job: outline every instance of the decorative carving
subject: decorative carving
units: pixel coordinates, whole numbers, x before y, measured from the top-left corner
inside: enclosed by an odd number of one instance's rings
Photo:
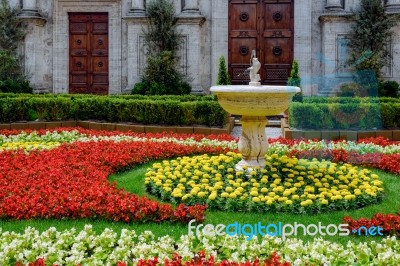
[[[82,44],[82,41],[81,40],[77,40],[77,44],[80,45]]]
[[[80,68],[82,67],[82,63],[81,62],[77,62],[76,65],[79,69]]]
[[[271,37],[284,37],[283,33],[281,32],[283,31],[274,31]]]
[[[103,45],[103,40],[99,40],[97,41],[98,45]]]
[[[279,11],[275,12],[274,11],[272,18],[273,16],[273,20],[277,22],[281,20],[283,16],[281,12]]]
[[[101,67],[103,67],[104,63],[103,65],[103,62],[98,62],[98,66]]]
[[[76,55],[82,55],[84,53],[82,51],[78,51],[77,53],[76,51]]]
[[[240,46],[239,51],[240,54],[243,55],[243,56],[248,54],[249,52],[249,48],[246,46]]]
[[[249,14],[246,12],[241,12],[239,17],[241,21],[245,22],[246,21],[249,19]]]
[[[282,54],[282,50],[281,46],[274,46],[272,50],[273,54],[276,56],[278,56]]]
[[[248,31],[240,31],[239,35],[237,36],[240,37],[250,37],[248,33]]]
[[[95,54],[99,55],[103,55],[103,52],[101,51],[99,51]]]

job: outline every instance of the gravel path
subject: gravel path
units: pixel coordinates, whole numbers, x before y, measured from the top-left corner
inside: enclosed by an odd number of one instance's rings
[[[266,127],[266,130],[267,138],[276,138],[282,136],[281,133],[281,128],[279,127]],[[240,126],[235,126],[230,134],[235,137],[240,137],[242,131],[242,127]]]

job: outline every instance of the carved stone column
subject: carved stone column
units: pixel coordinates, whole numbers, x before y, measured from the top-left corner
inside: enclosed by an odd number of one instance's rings
[[[325,8],[328,10],[333,11],[343,11],[343,1],[341,0],[326,0],[326,4]]]
[[[386,10],[390,13],[400,13],[400,0],[386,0],[385,2],[385,6]]]
[[[145,5],[144,1],[146,0],[132,0],[132,4],[131,8],[128,15],[141,17],[145,16]]]

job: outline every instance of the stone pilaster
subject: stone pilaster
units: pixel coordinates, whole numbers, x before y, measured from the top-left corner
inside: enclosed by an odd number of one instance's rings
[[[40,14],[38,9],[37,6],[37,0],[23,0],[22,3],[22,9],[20,15],[19,13],[19,17],[35,21],[37,25],[43,26],[46,21],[46,19]]]
[[[330,11],[343,11],[344,7],[343,4],[343,0],[326,0],[326,4],[325,8]]]
[[[200,13],[199,8],[199,4],[198,0],[185,0],[183,1],[182,12],[187,13],[199,14]]]
[[[144,0],[132,0],[131,7],[131,8],[128,13],[129,16],[142,17],[146,16],[145,7],[145,5]]]

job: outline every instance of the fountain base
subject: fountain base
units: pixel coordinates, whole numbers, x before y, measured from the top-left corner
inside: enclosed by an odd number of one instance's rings
[[[249,86],[261,86],[261,83],[259,82],[249,82]]]

